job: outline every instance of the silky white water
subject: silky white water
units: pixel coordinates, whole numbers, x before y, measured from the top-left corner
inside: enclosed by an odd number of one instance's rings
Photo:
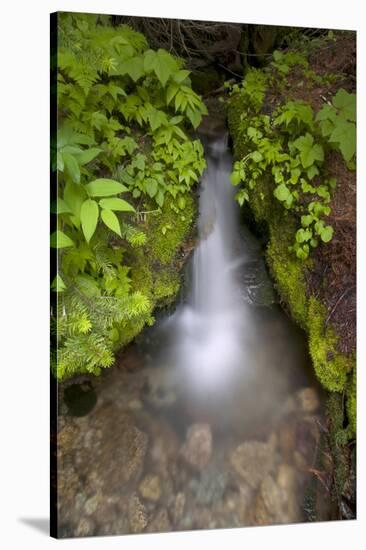
[[[227,152],[226,139],[221,139],[207,146],[208,165],[202,180],[199,204],[199,219],[198,223],[199,243],[194,253],[192,268],[192,287],[186,303],[180,307],[170,321],[174,326],[176,334],[174,352],[176,362],[193,380],[196,385],[200,380],[207,386],[218,384],[221,379],[227,379],[234,370],[245,367],[245,361],[249,338],[249,329],[247,305],[240,295],[240,289],[236,271],[245,258],[239,258],[234,250],[234,242],[238,232],[238,206],[234,200],[235,188],[230,184],[231,159]]]

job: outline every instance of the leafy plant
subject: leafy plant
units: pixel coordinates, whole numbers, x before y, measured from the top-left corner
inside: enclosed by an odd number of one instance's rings
[[[58,296],[52,320],[57,352],[52,363],[55,374],[60,379],[84,372],[98,374],[113,363],[115,351],[122,342],[127,342],[147,324],[153,323],[152,310],[154,305],[150,293],[132,287],[131,271],[125,259],[133,260],[148,241],[144,228],[147,216],[160,215],[166,203],[178,217],[184,218],[186,195],[199,179],[205,167],[202,144],[190,138],[189,132],[196,128],[207,110],[200,97],[191,89],[190,72],[184,68],[182,61],[163,49],[150,50],[144,37],[127,26],[112,27],[108,17],[64,13],[59,15],[57,92],[58,96],[58,133],[53,138],[51,154],[52,169],[57,172],[57,198],[51,207],[56,219],[56,230],[51,236],[51,246],[58,249],[58,271],[51,286]]]
[[[293,210],[301,224],[294,236],[294,244],[290,247],[299,259],[306,259],[312,248],[317,247],[320,241],[326,243],[333,238],[333,227],[325,222],[331,211],[329,205],[332,191],[336,185],[335,179],[327,176],[324,172],[324,161],[326,152],[331,148],[338,148],[347,162],[353,160],[355,153],[355,94],[349,94],[341,88],[334,97],[332,104],[324,106],[315,117],[312,107],[303,101],[290,100],[279,106],[270,116],[262,112],[266,91],[273,81],[275,71],[277,80],[288,74],[290,68],[297,65],[308,71],[308,63],[302,56],[291,52],[285,53],[275,51],[273,63],[266,70],[250,69],[241,85],[235,84],[231,90],[231,94],[240,94],[244,108],[240,117],[241,136],[248,152],[244,158],[235,162],[231,176],[232,185],[241,186],[235,197],[240,205],[250,201],[250,192],[256,185],[259,177],[270,177],[274,184],[273,195],[286,210]],[[252,84],[258,78],[258,89]]]

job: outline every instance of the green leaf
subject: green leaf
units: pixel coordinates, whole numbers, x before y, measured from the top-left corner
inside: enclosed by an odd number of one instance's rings
[[[103,209],[101,212],[101,217],[106,226],[121,237],[121,233],[120,224],[118,219],[116,215],[113,211],[107,209]]]
[[[60,275],[58,274],[57,274],[52,283],[51,286],[52,289],[57,292],[61,292],[65,290],[66,288],[66,286],[63,281]]]
[[[141,78],[144,74],[145,70],[144,69],[144,61],[142,56],[137,56],[133,57],[124,61],[119,65],[118,70],[118,74],[123,75],[128,74],[132,79],[135,82]]]
[[[135,212],[135,209],[131,204],[124,200],[119,198],[105,198],[107,199],[102,199],[99,201],[99,205],[104,209],[118,211],[124,211]]]
[[[333,227],[328,225],[329,226],[323,227],[325,228],[321,230],[320,235],[321,240],[326,243],[330,241],[332,239],[333,235]]]
[[[191,109],[193,108],[188,107],[186,113],[187,116],[195,129],[200,125],[202,119],[201,114],[196,110]]]
[[[82,229],[86,240],[88,244],[95,231],[97,225],[99,214],[99,210],[98,205],[95,200],[88,199],[82,204],[80,214]]]
[[[64,200],[69,208],[70,208],[76,219],[79,220],[80,216],[80,212],[81,206],[84,201],[86,197],[86,194],[83,186],[76,184],[72,182],[67,182],[65,186],[64,195]]]
[[[50,246],[53,248],[64,248],[74,246],[74,243],[71,238],[62,231],[61,230],[57,230],[51,235],[50,240]]]
[[[158,188],[158,185],[156,181],[152,179],[148,179],[145,183],[145,189],[148,194],[151,198],[153,198],[157,192]]]
[[[50,210],[51,210],[51,213],[55,214],[72,213],[72,211],[63,199],[59,198],[58,199],[52,202]]]
[[[273,193],[276,198],[280,201],[286,201],[291,193],[286,185],[282,183],[278,186],[275,189]]]
[[[340,115],[344,118],[354,122],[356,119],[356,94],[352,93],[349,93],[342,88],[336,93],[333,99],[333,104],[336,108],[340,110]]]
[[[356,128],[354,123],[345,121],[342,121],[336,125],[336,126],[329,138],[329,142],[338,143],[341,152],[346,162],[351,160],[356,151]]]
[[[233,171],[230,176],[231,183],[235,186],[239,184],[241,181],[241,176],[239,171]]]
[[[314,144],[314,137],[308,133],[304,136],[302,136],[295,140],[293,144],[300,152],[300,157],[303,168],[309,168],[317,160],[322,162],[324,159],[324,152],[322,146],[318,144]]]
[[[166,102],[168,106],[172,100],[179,89],[179,87],[177,83],[173,82],[168,86],[166,96]]]
[[[77,155],[77,159],[80,165],[84,165],[90,162],[101,152],[102,152],[102,149],[96,148],[90,148]]]
[[[257,163],[261,162],[263,159],[263,155],[258,151],[254,151],[251,155],[252,159]]]
[[[95,180],[94,180],[85,186],[86,189],[89,195],[93,197],[103,197],[115,195],[121,193],[128,191],[128,190],[124,185],[117,181],[112,179],[104,178],[100,178]]]
[[[66,152],[62,152],[62,157],[64,164],[64,171],[66,172],[73,182],[78,183],[80,182],[80,170],[79,165],[74,155],[71,154]]]
[[[178,207],[183,211],[186,206],[186,201],[185,197],[182,197],[182,196],[178,198]]]

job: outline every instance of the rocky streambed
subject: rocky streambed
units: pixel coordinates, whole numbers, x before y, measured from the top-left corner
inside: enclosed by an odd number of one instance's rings
[[[59,420],[58,451],[58,512],[60,537],[74,537],[183,530],[236,527],[301,522],[310,519],[306,513],[306,493],[316,473],[316,463],[323,420],[320,395],[314,386],[298,387],[284,399],[271,418],[259,429],[254,425],[252,431],[245,428],[246,403],[243,399],[236,423],[230,430],[208,414],[204,417],[202,411],[188,410],[192,403],[179,396],[179,388],[173,385],[163,368],[144,369],[144,356],[132,345],[120,358],[121,368],[113,368],[99,380],[92,391],[96,393],[96,404],[88,414],[72,417],[67,406],[62,403]],[[164,387],[164,379],[169,379],[168,387]]]

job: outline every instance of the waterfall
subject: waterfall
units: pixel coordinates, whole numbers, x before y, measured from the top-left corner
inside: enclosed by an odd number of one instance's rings
[[[207,168],[202,179],[199,203],[199,243],[194,253],[192,265],[192,285],[185,303],[180,306],[169,322],[175,333],[172,351],[174,362],[181,369],[186,370],[188,375],[196,384],[200,381],[204,382],[206,388],[225,379],[236,369],[245,367],[246,346],[248,342],[249,330],[247,305],[241,296],[237,274],[237,270],[245,260],[244,256],[240,259],[233,248],[239,233],[238,206],[234,199],[235,190],[229,180],[232,164],[225,137],[206,145]]]

